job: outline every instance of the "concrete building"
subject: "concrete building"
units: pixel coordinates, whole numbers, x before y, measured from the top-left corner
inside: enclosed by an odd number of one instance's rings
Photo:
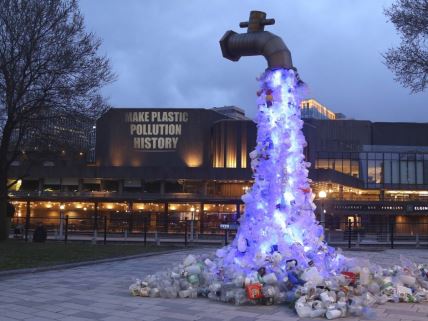
[[[24,159],[11,169],[11,179],[22,178],[21,183],[9,192],[17,208],[16,221],[29,217],[33,223],[42,219],[51,229],[57,228],[60,215],[69,215],[71,229],[82,231],[93,229],[95,218],[105,217],[112,231],[141,231],[144,220],[149,219],[149,229],[171,233],[183,233],[183,219],[195,220],[195,230],[202,235],[219,233],[219,223],[226,221],[236,221],[244,210],[240,197],[252,183],[252,175],[248,154],[254,147],[256,140],[256,125],[238,110],[210,109],[117,108],[109,111],[98,120],[96,127],[96,157],[94,162],[65,161],[59,157],[28,167]],[[326,120],[305,118],[304,132],[308,143],[306,158],[311,163],[310,176],[318,205],[317,216],[325,211],[326,229],[343,233],[349,221],[362,232],[386,235],[394,228],[395,232],[413,236],[428,234],[428,123],[374,123],[369,121],[337,120],[328,111]]]

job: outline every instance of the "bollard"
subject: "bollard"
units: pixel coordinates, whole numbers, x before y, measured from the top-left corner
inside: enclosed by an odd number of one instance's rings
[[[394,249],[394,225],[392,219],[390,222],[390,245],[391,249]]]
[[[361,241],[360,237],[360,233],[358,230],[357,235],[357,240],[356,247],[359,248],[360,246],[360,241]]]
[[[160,246],[160,238],[158,237],[158,233],[156,229],[155,234],[155,241],[157,246]]]
[[[146,248],[147,244],[147,222],[148,224],[147,216],[144,216],[144,245]]]
[[[351,247],[351,239],[352,227],[352,223],[350,218],[348,221],[348,249],[352,248]]]
[[[30,222],[30,206],[28,201],[27,204],[27,208],[25,222],[25,242],[28,242],[28,237]]]
[[[104,244],[106,244],[107,240],[107,216],[104,216]]]
[[[93,226],[93,231],[92,244],[96,244],[97,243],[98,233],[98,205],[99,204],[95,203],[94,214],[93,221],[94,219]]]
[[[416,237],[416,248],[419,248],[420,244],[419,232],[418,234],[417,232]]]
[[[185,220],[185,228],[184,241],[186,248],[188,244],[188,230],[187,232],[188,228],[187,224],[188,222],[186,217]]]
[[[225,229],[224,238],[224,243],[226,247],[228,244],[228,231],[229,230]]]
[[[60,216],[59,233],[59,239],[63,239],[64,235],[64,214],[62,210],[61,209]]]
[[[69,217],[67,214],[65,217],[65,231],[64,240],[65,244],[67,243],[68,239],[68,229],[69,221]]]

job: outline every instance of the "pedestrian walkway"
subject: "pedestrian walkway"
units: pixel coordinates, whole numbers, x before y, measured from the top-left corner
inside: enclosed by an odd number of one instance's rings
[[[150,320],[170,321],[189,320],[214,321],[222,320],[237,321],[295,321],[300,320],[292,310],[284,306],[236,306],[210,301],[206,299],[171,299],[131,297],[128,292],[128,288],[135,278],[159,271],[181,260],[189,253],[197,254],[212,250],[212,248],[191,250],[129,260],[80,267],[69,269],[6,277],[0,278],[0,320],[20,320],[43,321],[57,320],[74,321],[101,320],[109,321]],[[417,321],[428,320],[428,304],[389,304],[375,308],[376,316],[375,320],[402,321],[400,320]],[[346,255],[369,258],[375,262],[387,266],[399,263],[399,255],[403,254],[419,263],[428,262],[428,251],[420,250],[387,250],[382,252],[351,252]],[[348,318],[340,320],[360,320],[357,318]]]

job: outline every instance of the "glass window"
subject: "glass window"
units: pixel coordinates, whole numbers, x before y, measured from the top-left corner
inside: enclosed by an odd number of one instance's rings
[[[165,193],[182,193],[183,191],[183,186],[177,181],[166,181],[164,184],[164,189]]]
[[[384,153],[384,159],[391,159],[391,153]]]
[[[370,183],[375,183],[376,179],[376,165],[375,161],[371,160],[369,160],[368,163],[368,173],[367,182]]]
[[[376,163],[376,180],[375,180],[377,184],[379,184],[383,183],[383,161],[377,160]]]
[[[384,163],[384,183],[386,184],[390,184],[392,183],[391,166],[391,161],[389,160],[385,160]]]
[[[391,156],[392,159],[397,160],[399,159],[399,154],[397,153],[392,153]]]
[[[408,173],[408,184],[416,184],[416,174],[415,161],[411,160],[413,161],[408,161],[407,165]]]
[[[351,165],[351,176],[358,178],[359,176],[359,162],[355,160],[352,160]]]
[[[335,159],[334,162],[334,170],[340,172],[342,172],[343,171],[342,166],[342,159]]]
[[[376,157],[377,160],[382,160],[383,158],[383,153],[376,153],[375,157]]]
[[[342,163],[343,169],[343,173],[347,175],[350,175],[351,171],[351,163],[350,159],[343,159],[343,165]]]
[[[419,184],[423,184],[424,182],[423,164],[423,162],[421,161],[417,161],[416,166],[416,183]]]
[[[368,159],[372,160],[375,159],[375,153],[368,153]]]
[[[105,191],[114,192],[112,191],[117,192],[119,189],[119,183],[118,181],[106,180],[104,181],[103,182],[103,190]]]
[[[360,153],[360,157],[358,158],[363,159],[367,159],[367,153]]]
[[[424,183],[427,184],[428,184],[428,161],[424,161],[423,168],[424,176],[423,174],[424,179]]]
[[[400,184],[408,184],[408,180],[407,165],[407,161],[400,161]]]
[[[329,168],[328,163],[328,159],[318,159],[316,162],[316,168],[323,169],[327,169]]]
[[[360,171],[359,175],[360,179],[362,179],[366,184],[368,181],[368,170],[367,165],[368,165],[366,160],[360,160],[359,163],[359,167]]]
[[[399,165],[399,161],[397,160],[392,160],[391,165],[392,185],[393,184],[399,184],[400,180],[400,174]]]

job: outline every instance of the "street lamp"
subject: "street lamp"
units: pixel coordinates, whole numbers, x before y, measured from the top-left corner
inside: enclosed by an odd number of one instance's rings
[[[60,220],[59,235],[60,239],[62,239],[64,235],[64,212],[65,206],[62,202],[59,207],[60,209]]]
[[[194,236],[194,220],[195,212],[195,208],[193,205],[190,210],[191,210],[192,215],[191,228],[191,240],[193,240]]]
[[[327,198],[327,192],[323,190],[321,190],[318,194],[318,196],[321,201],[321,214],[320,216],[321,224],[325,229],[325,216],[326,210],[324,208],[324,199]]]

